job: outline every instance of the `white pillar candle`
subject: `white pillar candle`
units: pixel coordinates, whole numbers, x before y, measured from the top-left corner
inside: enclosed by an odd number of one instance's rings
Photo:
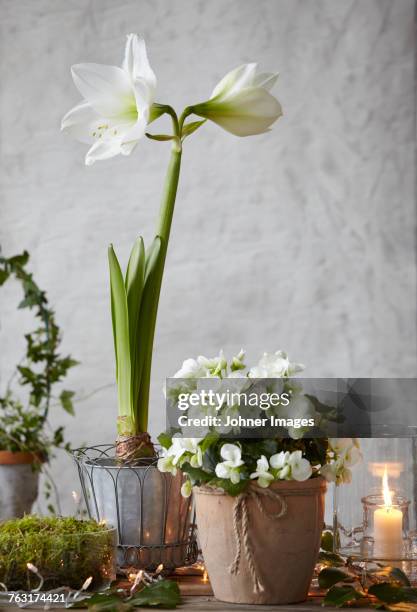
[[[401,557],[403,544],[402,537],[402,530],[403,514],[401,510],[392,505],[392,495],[388,483],[387,467],[385,466],[382,482],[383,486],[383,491],[384,505],[374,511],[374,556],[385,559],[395,559]]]
[[[401,510],[392,506],[385,506],[374,511],[374,556],[387,559],[395,559],[401,557],[402,553],[402,526],[403,514]]]

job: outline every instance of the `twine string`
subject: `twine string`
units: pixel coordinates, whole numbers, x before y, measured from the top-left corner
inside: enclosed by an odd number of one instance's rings
[[[283,496],[277,492],[270,489],[258,488],[250,488],[246,491],[238,496],[234,504],[233,511],[233,529],[236,546],[236,551],[234,559],[229,568],[229,573],[235,575],[239,573],[242,551],[242,544],[248,567],[253,583],[255,593],[260,593],[264,591],[264,587],[255,563],[253,549],[249,533],[250,529],[250,525],[248,505],[248,499],[253,499],[255,502],[259,511],[269,520],[278,520],[286,514],[287,510],[287,505]],[[280,502],[280,508],[279,512],[273,513],[268,513],[265,508],[261,500],[266,497]]]

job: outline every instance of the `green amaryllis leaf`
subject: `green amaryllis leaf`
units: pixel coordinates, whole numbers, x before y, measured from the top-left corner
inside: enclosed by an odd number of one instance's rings
[[[353,586],[347,585],[343,586],[332,586],[327,593],[323,600],[323,606],[330,606],[341,607],[348,603],[363,598],[364,594],[356,590]]]
[[[120,266],[111,244],[108,251],[110,275],[111,297],[111,304],[113,332],[116,360],[116,374],[118,390],[118,397],[119,417],[127,418],[129,422],[132,418],[131,407],[132,403],[131,398],[131,361],[130,354],[128,308],[126,292],[123,277]]]
[[[141,340],[139,336],[139,323],[142,294],[145,280],[145,251],[143,239],[140,236],[136,241],[131,252],[126,273],[125,284],[127,299],[129,330],[129,340],[131,363],[131,375],[132,401],[134,406],[139,392],[141,372],[139,368],[139,356]]]
[[[320,588],[327,589],[340,582],[352,582],[355,578],[348,573],[339,568],[333,567],[326,567],[319,572],[318,580]]]
[[[160,580],[160,581],[147,585],[137,593],[134,596],[129,602],[131,605],[139,607],[156,607],[168,609],[172,609],[181,603],[181,598],[179,588],[176,582],[169,580]]]
[[[387,604],[394,604],[402,602],[409,603],[417,603],[417,589],[406,586],[401,586],[387,582],[384,582],[372,585],[368,590],[368,594],[370,594]]]
[[[140,383],[138,395],[135,399],[135,412],[137,419],[137,425],[140,431],[147,432],[148,422],[149,384],[151,369],[153,342],[159,297],[160,285],[160,276],[162,273],[162,262],[163,254],[161,237],[156,236],[146,256],[145,279],[142,297],[139,322],[139,336],[141,344],[137,362],[137,371],[140,371]]]

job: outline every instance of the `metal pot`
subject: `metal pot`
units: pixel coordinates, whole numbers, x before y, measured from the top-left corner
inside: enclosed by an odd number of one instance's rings
[[[39,471],[34,468],[34,464],[37,460],[32,453],[0,451],[0,521],[21,517],[25,514],[31,512],[31,508],[38,496],[39,475]]]
[[[161,562],[166,570],[171,570],[196,561],[197,549],[194,530],[192,499],[184,499],[181,494],[182,476],[179,471],[176,477],[159,471],[156,466],[157,458],[143,460],[138,464],[131,465],[121,464],[115,459],[113,446],[98,446],[98,447],[78,449],[72,452],[78,466],[83,493],[89,515],[97,520],[118,527],[118,568],[155,569]]]

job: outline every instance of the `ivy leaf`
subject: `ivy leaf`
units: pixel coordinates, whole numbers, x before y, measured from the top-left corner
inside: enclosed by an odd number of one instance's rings
[[[29,259],[29,253],[25,250],[24,252],[18,255],[16,255],[8,259],[8,263],[12,266],[16,266],[17,265],[21,267],[23,267],[28,263]]]
[[[74,416],[75,413],[73,404],[72,399],[74,397],[75,393],[74,391],[64,390],[60,393],[59,399],[61,403],[63,409],[69,414],[73,416]]]
[[[323,589],[327,589],[340,582],[352,582],[354,579],[350,574],[338,568],[334,567],[327,567],[322,569],[318,577],[319,586]]]
[[[396,567],[386,566],[370,572],[372,575],[378,578],[385,578],[384,582],[393,582],[398,583],[403,586],[411,586],[409,579],[403,571]]]
[[[109,592],[111,593],[97,593],[93,595],[87,601],[87,605],[88,609],[94,612],[121,612],[125,610],[129,610],[130,606],[124,604],[121,598],[115,593]],[[79,604],[75,604],[74,607],[77,606],[77,608]]]
[[[9,275],[9,273],[5,271],[7,270],[0,269],[0,286],[4,284],[4,282],[8,279]]]
[[[346,565],[346,564],[343,558],[337,554],[325,551],[320,551],[318,558],[318,562],[324,565],[331,567],[341,567]]]
[[[399,586],[399,585],[387,582],[384,582],[372,585],[368,590],[369,594],[373,595],[385,603],[390,604],[394,604],[402,602],[413,603],[417,603],[417,589],[407,586]]]
[[[132,606],[157,607],[168,609],[174,608],[181,603],[181,598],[179,588],[176,582],[169,580],[161,580],[154,583],[147,585],[132,598],[129,602]]]
[[[322,549],[327,552],[333,552],[334,548],[333,547],[333,534],[329,531],[323,531],[321,538],[321,549]]]
[[[362,598],[364,594],[358,591],[352,586],[348,585],[344,586],[332,586],[324,597],[323,602],[323,606],[330,606],[341,607],[345,604]]]

